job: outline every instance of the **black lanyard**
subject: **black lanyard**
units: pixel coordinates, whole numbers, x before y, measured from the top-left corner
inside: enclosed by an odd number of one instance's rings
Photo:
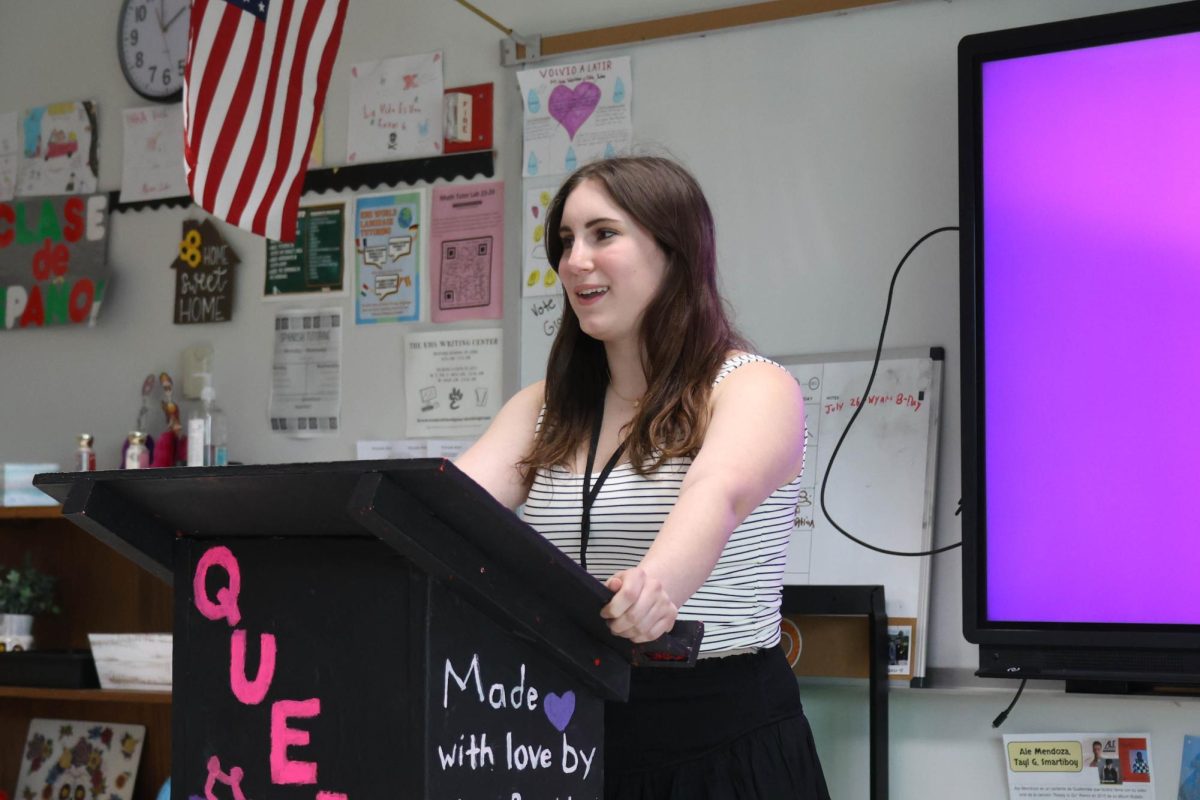
[[[598,477],[594,487],[590,486],[592,472],[598,447],[604,411],[604,399],[602,395],[596,414],[588,452],[583,484],[580,541],[580,564],[586,571],[587,567],[586,554],[590,532],[590,515],[592,507],[602,486],[624,451],[625,441],[621,442],[611,456]]]

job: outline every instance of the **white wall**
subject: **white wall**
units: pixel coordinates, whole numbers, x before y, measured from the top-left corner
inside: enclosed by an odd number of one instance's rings
[[[708,190],[718,219],[724,285],[741,327],[764,353],[860,351],[874,346],[888,281],[897,260],[919,235],[937,226],[957,224],[956,46],[964,34],[1147,5],[1137,0],[914,0],[850,12],[613,51],[633,56],[635,132],[641,145],[666,148],[693,167]],[[223,225],[241,258],[232,324],[176,327],[171,322],[174,260],[183,209],[112,216],[110,258],[116,274],[96,328],[0,332],[0,461],[69,461],[77,431],[95,433],[102,467],[113,467],[121,438],[135,420],[142,376],[163,370],[178,373],[180,349],[198,341],[213,344],[218,395],[231,414],[231,457],[253,463],[352,459],[355,440],[403,436],[401,334],[431,326],[350,326],[345,333],[343,432],[337,437],[302,442],[271,435],[266,426],[273,306],[261,303],[263,241]],[[520,103],[514,71],[499,66],[499,33],[453,2],[397,4],[383,0],[352,0],[327,102],[326,159],[332,165],[344,160],[349,64],[395,55],[444,50],[446,85],[495,82],[497,177],[507,182],[506,389],[517,389],[519,261]],[[20,2],[0,0],[0,112],[58,100],[94,99],[99,107],[101,189],[116,189],[120,178],[120,109],[143,104],[124,84],[115,56],[117,0]],[[1008,700],[1007,688],[972,693],[943,690],[893,693],[893,797],[1005,797],[1001,751],[989,722]],[[942,234],[914,257],[899,281],[888,346],[942,345],[948,349],[936,525],[938,545],[956,541],[961,531],[953,511],[959,495],[957,239]],[[1146,730],[1153,734],[1161,797],[1177,776],[1181,736],[1196,713],[1195,702],[1067,697],[1054,688],[1023,700],[1005,727],[1015,730]],[[806,686],[807,702],[837,798],[866,797],[865,693],[855,689]],[[727,5],[693,0],[591,3],[575,0],[549,4],[493,0],[484,9],[519,32],[551,34]],[[929,663],[936,668],[972,666],[976,649],[961,638],[961,560],[955,551],[935,561]]]

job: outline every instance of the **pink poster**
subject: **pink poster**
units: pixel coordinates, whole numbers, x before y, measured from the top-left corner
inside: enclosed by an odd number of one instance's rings
[[[469,319],[501,319],[503,311],[503,182],[440,186],[432,188],[430,265],[432,322],[446,322]]]

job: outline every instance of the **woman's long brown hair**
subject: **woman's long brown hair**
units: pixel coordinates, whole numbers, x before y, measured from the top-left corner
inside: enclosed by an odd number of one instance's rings
[[[544,227],[549,263],[557,270],[563,251],[560,227],[567,196],[584,181],[599,183],[615,204],[652,235],[667,258],[667,269],[660,289],[643,314],[640,326],[647,390],[627,431],[626,448],[635,471],[644,475],[657,469],[669,458],[694,456],[700,449],[707,426],[711,383],[730,350],[746,348],[745,340],[732,328],[717,288],[715,230],[711,210],[694,176],[673,161],[655,156],[629,156],[602,160],[581,167],[566,180],[549,206]],[[519,465],[528,481],[536,468],[571,465],[579,448],[589,439],[610,379],[604,344],[584,333],[568,299],[548,361],[544,417],[531,452]]]

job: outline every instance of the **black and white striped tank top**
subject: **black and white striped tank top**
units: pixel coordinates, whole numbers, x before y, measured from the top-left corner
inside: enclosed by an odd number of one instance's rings
[[[800,484],[799,476],[776,490],[733,531],[709,578],[678,612],[680,620],[702,620],[706,626],[700,655],[717,655],[725,651],[771,647],[779,642],[781,588],[789,538],[793,529]],[[589,572],[600,581],[640,563],[676,501],[691,458],[667,460],[657,472],[645,477],[637,474],[628,462],[615,467],[603,485],[592,508],[587,558]],[[579,562],[583,477],[563,467],[537,469],[524,509],[524,520],[569,556]],[[727,359],[713,382],[714,387],[739,366],[758,361],[774,363],[758,355],[743,354]]]

